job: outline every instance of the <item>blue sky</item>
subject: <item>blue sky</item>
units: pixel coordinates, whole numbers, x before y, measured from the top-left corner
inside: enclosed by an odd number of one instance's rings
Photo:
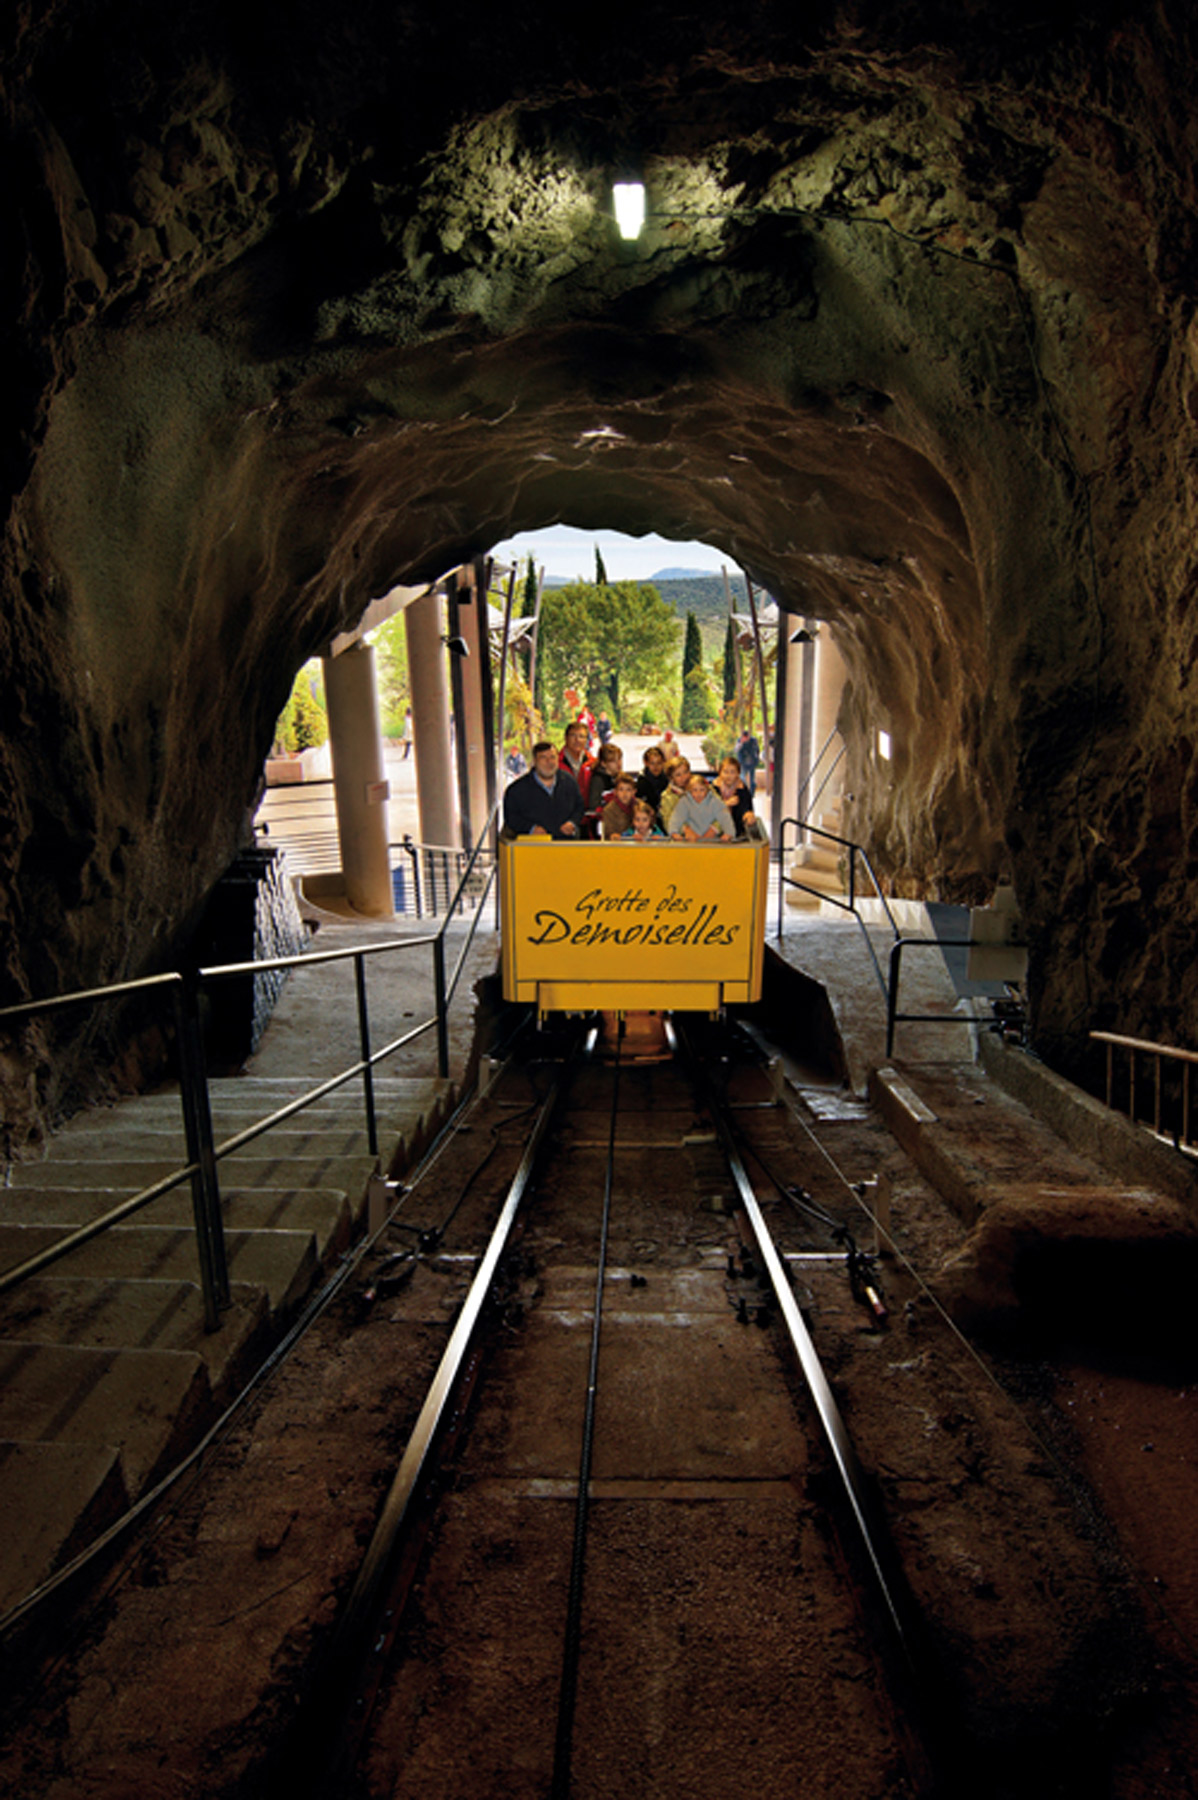
[[[737,568],[725,552],[697,542],[678,543],[652,534],[637,538],[610,531],[584,531],[563,525],[517,536],[493,547],[492,554],[497,561],[508,562],[532,554],[537,563],[544,566],[547,575],[593,580],[595,572],[595,546],[599,547],[609,579],[647,579],[659,569],[673,567],[702,569],[718,575],[722,563],[728,565],[730,575]]]

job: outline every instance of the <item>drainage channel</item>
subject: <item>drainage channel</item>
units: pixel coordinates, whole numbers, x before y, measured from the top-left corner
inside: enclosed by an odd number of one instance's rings
[[[638,1066],[592,1058],[563,1074],[542,1109],[333,1639],[326,1684],[306,1710],[289,1769],[294,1792],[403,1796],[717,1795],[731,1783],[761,1792],[792,1792],[800,1765],[813,1793],[912,1796],[938,1791],[931,1763],[907,1721],[914,1658],[903,1608],[853,1453],[808,1339],[798,1355],[826,1442],[796,1404],[779,1363],[806,1335],[718,1093],[709,1089],[701,1058]],[[769,1330],[746,1330],[731,1279],[739,1218],[773,1284],[773,1304],[760,1309]],[[822,1499],[830,1468],[838,1469],[860,1539],[847,1559]],[[501,1284],[506,1304],[488,1306],[504,1259],[519,1265]]]

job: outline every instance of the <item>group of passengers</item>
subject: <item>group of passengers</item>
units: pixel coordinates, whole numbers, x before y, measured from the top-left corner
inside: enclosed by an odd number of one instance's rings
[[[531,770],[509,784],[504,796],[504,823],[507,834],[647,842],[733,842],[755,824],[751,793],[743,781],[736,756],[724,756],[713,780],[692,769],[686,758],[676,754],[668,761],[658,744],[645,749],[640,775],[624,770],[622,749],[608,738],[593,759],[588,752],[589,728],[581,719],[568,726],[560,750],[547,740],[533,746]]]

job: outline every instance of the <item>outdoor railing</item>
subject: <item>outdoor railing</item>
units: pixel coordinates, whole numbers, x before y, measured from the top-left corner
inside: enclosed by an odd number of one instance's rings
[[[1194,1142],[1191,1131],[1191,1068],[1198,1063],[1198,1052],[1175,1048],[1152,1041],[1103,1031],[1090,1031],[1090,1040],[1106,1046],[1105,1095],[1107,1107],[1124,1112],[1133,1123],[1148,1124],[1148,1119],[1140,1117],[1141,1086],[1138,1080],[1139,1067],[1146,1058],[1152,1067],[1145,1084],[1151,1091],[1151,1130],[1158,1136],[1171,1139],[1177,1149],[1192,1151]],[[1126,1070],[1126,1084],[1118,1082],[1115,1051],[1127,1052],[1119,1061],[1120,1068]],[[1125,1084],[1126,1106],[1119,1105],[1117,1096],[1120,1086]]]
[[[852,915],[858,923],[887,1012],[886,1057],[892,1056],[897,1023],[974,1024],[972,1016],[937,1013],[902,1013],[898,1009],[903,954],[910,949],[935,948],[975,948],[973,941],[903,936],[865,850],[859,844],[797,818],[790,817],[780,820],[778,851],[778,909],[777,938],[783,937],[783,911],[786,886],[806,892]],[[786,829],[789,825],[840,846],[845,855],[846,894],[843,898],[810,885],[783,871],[787,852]],[[866,874],[873,891],[869,898],[877,898],[892,938],[885,976],[865,920],[858,907],[858,864]],[[803,847],[798,838],[789,850]]]
[[[436,1029],[438,1074],[445,1079],[449,1070],[448,1012],[497,871],[487,846],[495,816],[493,812],[467,861],[456,893],[437,932],[417,937],[203,968],[192,974],[170,972],[0,1009],[0,1026],[10,1026],[73,1007],[93,1007],[133,994],[163,993],[169,997],[173,1012],[187,1163],[0,1275],[0,1295],[8,1292],[184,1183],[190,1183],[206,1330],[216,1330],[230,1294],[217,1164],[276,1126],[360,1075],[362,1082],[369,1150],[377,1157],[379,1145],[373,1082],[373,1068],[431,1029]],[[277,970],[304,968],[339,961],[353,961],[360,1053],[358,1061],[218,1145],[214,1143],[208,1082],[200,1023],[200,995],[205,984]],[[366,961],[431,947],[435,1014],[375,1051],[371,1046],[366,979]],[[451,974],[447,978],[446,935],[483,852],[491,859],[469,929]]]
[[[888,925],[895,939],[900,937],[899,929],[864,848],[852,841],[796,817],[784,817],[779,824],[778,842],[779,876],[777,937],[783,936],[784,888],[791,887],[813,895],[852,915],[859,923],[883,998],[887,993],[887,984],[863,918],[858,910],[858,867],[864,870],[875,896],[879,899]],[[786,837],[787,826],[838,846],[845,855],[846,897],[833,895],[784,872],[785,857],[789,852],[802,847],[799,837],[788,847]]]
[[[396,862],[394,871],[410,874],[412,905],[408,904],[407,883],[395,880],[394,897],[397,911],[414,912],[418,919],[445,913],[460,892],[463,906],[469,907],[479,903],[484,884],[480,870],[475,870],[469,883],[463,884],[470,858],[469,853],[459,848],[418,842],[408,833],[402,839],[389,845],[391,852],[401,852],[407,859],[407,867]]]
[[[801,784],[795,801],[798,817],[796,821],[802,830],[809,829],[808,823],[836,771],[846,754],[847,747],[842,741],[828,768],[823,773],[809,802],[804,806],[804,796],[820,772],[821,766],[836,737],[840,735],[838,726],[833,726],[819,751],[809,772]]]

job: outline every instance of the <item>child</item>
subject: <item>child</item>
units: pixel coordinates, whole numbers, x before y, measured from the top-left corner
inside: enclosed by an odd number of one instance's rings
[[[710,788],[702,775],[695,773],[690,778],[686,792],[673,809],[670,824],[671,839],[684,839],[689,842],[712,841],[735,841],[735,828],[727,806]]]
[[[633,812],[635,793],[635,779],[630,772],[620,774],[617,778],[614,791],[603,808],[601,816],[602,837],[607,840],[623,836],[633,823]]]
[[[590,774],[589,788],[585,797],[587,810],[583,822],[583,836],[598,839],[601,834],[601,818],[603,810],[612,797],[617,779],[622,771],[622,752],[616,744],[610,743],[601,747],[598,758]]]
[[[659,816],[664,827],[669,832],[672,813],[685,794],[691,772],[689,761],[681,756],[666,764],[667,785],[662,793],[658,808]]]
[[[636,797],[633,802],[633,821],[631,827],[622,833],[622,841],[630,841],[642,843],[666,842],[665,834],[657,820],[656,813],[650,801],[642,797]]]
[[[659,806],[662,795],[667,785],[666,760],[660,746],[652,745],[643,752],[643,772],[637,781],[637,793],[650,802],[655,809]]]

